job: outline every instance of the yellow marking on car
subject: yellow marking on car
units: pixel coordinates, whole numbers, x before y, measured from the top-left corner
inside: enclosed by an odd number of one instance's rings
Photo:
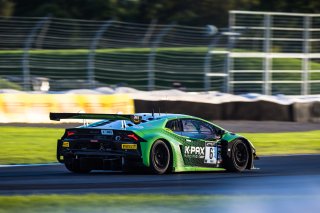
[[[63,142],[62,147],[69,147],[69,142]]]
[[[122,149],[137,149],[137,144],[122,144]]]

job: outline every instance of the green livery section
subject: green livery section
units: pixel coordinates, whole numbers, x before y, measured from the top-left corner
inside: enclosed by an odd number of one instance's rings
[[[140,130],[134,130],[134,128],[131,128],[135,133],[147,141],[140,143],[141,147],[143,162],[146,167],[150,167],[150,151],[152,146],[154,142],[160,139],[165,141],[169,144],[172,151],[173,165],[173,172],[194,171],[216,171],[225,170],[218,164],[204,164],[206,143],[211,142],[209,143],[219,144],[222,140],[230,143],[229,147],[231,147],[233,141],[237,139],[243,139],[247,141],[254,150],[254,147],[251,142],[241,136],[237,134],[231,133],[218,126],[211,123],[202,119],[190,116],[181,115],[176,117],[174,116],[163,116],[167,117],[160,120],[151,121],[145,124],[141,124]],[[176,119],[193,119],[205,122],[221,130],[223,133],[219,139],[213,139],[207,140],[194,138],[181,135],[173,131],[165,126],[170,120],[174,120]],[[187,155],[186,152],[188,148],[190,152],[193,147],[195,149],[199,148],[199,151],[193,155]]]
[[[252,143],[248,140],[240,135],[228,131],[206,120],[188,115],[172,114],[139,113],[134,115],[65,113],[50,113],[50,120],[71,119],[98,119],[99,121],[88,125],[84,125],[73,129],[67,129],[65,135],[58,141],[57,150],[57,157],[60,162],[65,162],[61,158],[67,159],[71,156],[76,159],[82,156],[87,159],[94,159],[98,155],[104,162],[111,159],[110,155],[123,160],[120,161],[139,161],[143,166],[148,168],[152,167],[153,154],[152,152],[154,144],[158,141],[164,142],[168,148],[170,153],[170,170],[173,172],[196,171],[217,171],[225,169],[225,161],[232,157],[233,144],[240,139],[249,148],[248,152],[249,156],[246,168],[249,169],[253,168],[253,161],[256,156],[256,151]],[[87,143],[86,147],[76,148],[78,143]],[[107,147],[105,141],[109,141],[112,145]],[[91,138],[84,142],[85,139],[89,133]],[[88,147],[93,147],[97,147],[95,151],[90,150]],[[75,138],[74,135],[80,135]],[[89,132],[85,134],[81,132]]]

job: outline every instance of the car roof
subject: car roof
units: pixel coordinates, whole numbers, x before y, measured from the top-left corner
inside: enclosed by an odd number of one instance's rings
[[[171,114],[165,113],[135,113],[135,115],[141,116],[141,123],[135,124],[131,122],[133,121],[127,120],[125,121],[128,126],[142,125],[147,122],[154,121],[163,121],[167,119],[187,118],[192,118],[192,116],[180,114],[175,114],[169,113]],[[121,120],[112,120],[112,118],[110,123],[109,120],[103,120],[90,124],[89,127],[94,128],[98,128],[105,127],[116,129],[120,129],[122,126],[123,125]]]
[[[142,117],[142,120],[150,120],[151,118],[156,119],[162,119],[185,118],[195,118],[195,117],[187,115],[181,114],[165,113],[137,113],[134,115],[138,115]]]

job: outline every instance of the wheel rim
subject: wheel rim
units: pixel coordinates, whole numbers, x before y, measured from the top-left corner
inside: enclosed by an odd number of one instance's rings
[[[235,155],[235,161],[238,167],[242,167],[246,166],[248,159],[248,152],[246,147],[244,143],[238,143],[235,148],[234,157]]]
[[[168,162],[169,154],[167,149],[163,145],[159,145],[155,147],[154,158],[155,166],[160,169],[166,169],[167,165],[168,167]]]

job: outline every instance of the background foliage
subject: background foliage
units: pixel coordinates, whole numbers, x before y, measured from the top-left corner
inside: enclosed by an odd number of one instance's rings
[[[180,24],[201,26],[209,24],[213,24],[219,27],[227,26],[228,16],[228,10],[235,10],[269,11],[288,12],[315,13],[320,12],[320,1],[316,0],[310,0],[306,1],[298,0],[209,0],[151,0],[61,0],[0,0],[0,16],[45,16],[49,15],[60,18],[69,18],[95,20],[105,20],[113,18],[122,21],[126,21],[142,23],[148,23],[152,20],[157,20],[158,23],[163,23],[167,24],[173,22]]]

